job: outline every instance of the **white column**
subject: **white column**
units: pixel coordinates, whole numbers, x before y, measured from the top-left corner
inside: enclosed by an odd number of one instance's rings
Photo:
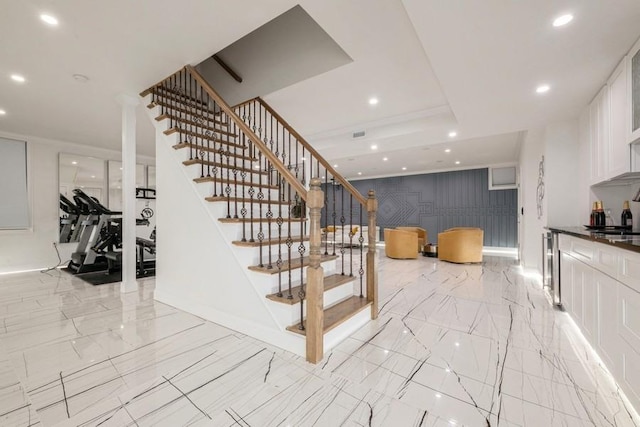
[[[122,274],[121,293],[137,291],[136,272],[136,204],[135,192],[136,184],[136,108],[139,103],[138,98],[127,95],[120,95],[117,99],[122,107],[122,195],[123,202],[122,231]]]

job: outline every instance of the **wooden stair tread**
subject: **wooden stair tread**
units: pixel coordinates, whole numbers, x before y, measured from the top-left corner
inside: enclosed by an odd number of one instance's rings
[[[213,166],[226,169],[228,168],[233,169],[234,167],[239,171],[244,171],[248,173],[252,173],[255,175],[267,175],[267,172],[258,171],[254,169],[241,167],[230,164],[208,161],[200,159],[192,159],[183,161],[183,165],[188,166],[195,165],[199,165],[203,164],[203,165],[212,167]]]
[[[284,261],[281,269],[279,270],[278,269],[274,260],[272,267],[273,268],[269,268],[265,265],[261,267],[259,266],[248,266],[249,270],[262,273],[269,274],[278,274],[279,271],[286,271],[290,270],[292,268],[300,268],[300,258],[297,252],[297,247],[295,240],[292,249],[292,265],[289,265],[289,261]],[[339,257],[336,255],[321,255],[321,259],[320,262],[324,262],[333,260]],[[310,260],[308,256],[302,257],[302,267],[308,266]],[[294,257],[293,254],[298,255]],[[296,248],[294,252],[294,250],[294,246]]]
[[[218,220],[223,223],[244,223],[242,222],[250,223],[252,219],[248,218],[243,219],[241,218],[219,218]],[[276,225],[276,221],[275,217],[271,219],[263,218],[257,218],[253,217],[253,222],[267,222],[269,221]],[[308,218],[291,218],[290,220],[293,224],[295,222],[306,222]],[[286,224],[289,220],[287,219]]]
[[[286,236],[283,236],[280,240],[276,238],[266,239],[262,240],[262,245],[265,246],[275,245],[282,244],[286,244]],[[244,241],[233,241],[232,244],[236,246],[245,247],[260,247],[260,242],[256,240],[252,242],[248,241],[242,242]],[[291,236],[294,242],[300,242],[301,236],[297,235],[298,236]],[[310,237],[308,236],[302,236],[302,240],[303,241],[309,241]]]
[[[285,304],[292,305],[300,302],[299,291],[301,286],[296,286],[291,289],[292,299],[287,298],[288,293],[288,289],[283,289],[283,295],[279,297],[276,293],[265,296],[269,299],[273,301]],[[355,276],[351,276],[338,274],[334,274],[329,276],[324,277],[324,290],[325,292],[332,289],[355,280]]]
[[[173,114],[167,113],[163,113],[155,118],[156,121],[168,120],[172,120],[177,121],[195,126],[197,126],[214,131],[222,130],[216,127],[206,126],[202,123],[197,123],[196,121],[181,117]],[[228,124],[221,121],[217,119],[212,119],[208,118],[207,123],[213,124],[215,126],[228,127]]]
[[[207,147],[203,147],[203,146],[187,142],[183,142],[178,144],[173,145],[173,148],[177,150],[187,148],[192,148],[198,151],[203,151],[212,153],[219,154],[219,152],[213,148]],[[242,154],[229,153],[231,157],[233,157],[251,162],[257,161],[258,159],[240,155]]]
[[[224,141],[218,136],[213,135],[209,136],[202,132],[197,132],[189,130],[174,126],[173,127],[162,132],[166,135],[170,135],[176,133],[178,133],[208,140],[221,142],[225,144],[232,145],[246,149],[246,146],[228,141]],[[228,138],[233,139],[237,138],[237,135],[231,132],[217,130],[213,132],[219,134]]]
[[[235,181],[232,179],[230,180],[211,177],[203,177],[199,178],[193,178],[196,183],[214,182],[214,183],[235,184]],[[240,180],[238,180],[238,186],[246,186],[248,187],[253,186],[254,188],[273,189],[277,190],[280,188],[276,185],[260,184],[255,182],[245,181],[244,183]]]
[[[147,106],[148,109],[152,109],[159,106],[168,109],[192,116],[196,114],[196,113],[194,111],[159,100],[151,101]],[[220,116],[212,111],[199,111],[197,114],[203,116],[203,113],[210,117],[215,118]],[[227,126],[223,121],[219,124],[222,126]]]
[[[191,104],[196,105],[200,108],[210,109],[206,102],[202,101],[202,100],[180,92],[161,86],[156,86],[149,91],[149,93],[153,93],[159,97],[169,98],[181,103],[186,104]]]
[[[341,324],[372,304],[363,297],[353,296],[324,310],[324,316],[323,331],[325,334]],[[302,335],[306,335],[306,330],[299,330],[300,323],[285,328],[289,331]]]
[[[228,198],[227,196],[211,196],[205,198],[206,201],[211,202],[226,202],[229,200],[232,202],[242,202],[252,204],[259,204],[260,202],[257,198],[250,198],[232,197]],[[291,201],[269,200],[265,199],[260,203],[264,206],[269,206],[269,202],[272,205],[292,205]],[[275,222],[276,216],[276,212],[273,212],[274,216],[273,219]],[[283,217],[286,223],[287,217]]]

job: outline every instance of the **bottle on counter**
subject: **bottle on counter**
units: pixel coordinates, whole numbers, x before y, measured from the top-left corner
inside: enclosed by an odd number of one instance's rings
[[[603,201],[599,201],[595,203],[597,203],[596,218],[596,224],[594,224],[598,227],[605,227],[606,225],[606,217],[603,206]]]
[[[590,226],[592,226],[592,227],[596,225],[597,209],[597,202],[593,202],[592,209],[590,216]]]
[[[631,229],[633,226],[632,214],[629,205],[629,201],[625,201],[623,205],[623,209],[621,217],[621,226],[625,227],[626,228]]]

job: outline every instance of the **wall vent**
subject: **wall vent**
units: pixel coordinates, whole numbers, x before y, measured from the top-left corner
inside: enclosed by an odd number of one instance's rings
[[[354,132],[353,134],[353,138],[358,138],[363,137],[365,136],[365,132],[364,130],[362,131]]]

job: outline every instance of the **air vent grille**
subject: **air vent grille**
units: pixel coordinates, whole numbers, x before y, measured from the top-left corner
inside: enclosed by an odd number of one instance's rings
[[[353,138],[357,138],[364,137],[366,133],[364,130],[362,131],[358,131],[353,133]]]

